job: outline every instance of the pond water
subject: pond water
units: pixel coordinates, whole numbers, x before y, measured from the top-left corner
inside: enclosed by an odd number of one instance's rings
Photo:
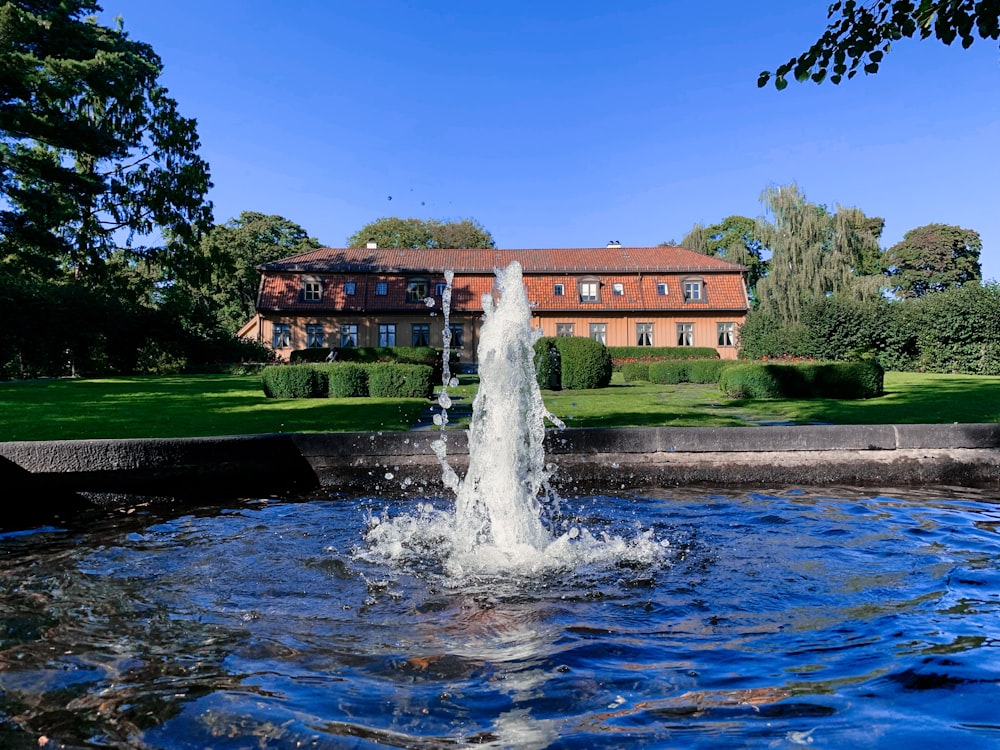
[[[85,525],[0,534],[0,747],[258,748],[445,747],[468,745],[526,748],[656,747],[993,748],[1000,746],[1000,507],[997,491],[938,487],[903,491],[846,489],[722,492],[699,488],[565,499],[552,523],[585,530],[598,539],[656,539],[657,554],[607,557],[570,566],[454,574],[427,539],[425,553],[387,561],[370,542],[374,518],[426,514],[454,500],[315,497],[297,500],[257,499],[223,507],[190,507],[172,516],[154,508],[98,515]]]

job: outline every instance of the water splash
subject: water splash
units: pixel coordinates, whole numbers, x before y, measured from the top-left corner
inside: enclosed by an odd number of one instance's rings
[[[496,271],[496,295],[483,295],[484,318],[478,347],[479,383],[468,433],[469,467],[462,479],[447,461],[447,409],[451,403],[447,388],[454,383],[449,373],[449,309],[452,275],[445,275],[448,282],[443,298],[445,326],[445,364],[442,389],[439,397],[441,436],[431,444],[442,465],[442,481],[456,496],[452,510],[421,503],[414,514],[393,518],[372,516],[366,538],[370,553],[393,562],[423,563],[428,557],[439,558],[450,575],[460,577],[512,571],[529,574],[555,568],[570,569],[583,564],[628,559],[645,564],[662,557],[665,545],[646,532],[631,540],[605,534],[596,536],[580,526],[558,527],[559,498],[549,483],[554,469],[545,462],[544,443],[547,422],[562,429],[565,425],[545,407],[535,374],[534,345],[543,333],[531,325],[531,311],[518,262]]]

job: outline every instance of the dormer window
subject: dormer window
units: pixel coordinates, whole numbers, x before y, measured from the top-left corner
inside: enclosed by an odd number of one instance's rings
[[[704,289],[704,282],[700,279],[688,279],[683,282],[684,298],[686,302],[701,302],[705,300]]]
[[[303,281],[302,296],[303,301],[308,302],[319,302],[322,298],[322,285],[320,281],[316,279],[306,279]]]
[[[583,303],[595,303],[600,301],[600,281],[592,277],[582,278],[578,283],[579,301]]]
[[[423,302],[428,296],[428,280],[423,278],[415,278],[407,281],[406,298],[406,302]]]

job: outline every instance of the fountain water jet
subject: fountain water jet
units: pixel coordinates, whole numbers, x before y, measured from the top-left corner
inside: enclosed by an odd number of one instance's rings
[[[562,429],[565,425],[545,407],[535,373],[534,345],[543,334],[531,325],[531,311],[519,263],[496,270],[496,295],[483,295],[484,318],[478,350],[480,383],[473,404],[473,414],[468,433],[469,467],[463,480],[447,462],[447,426],[449,337],[446,332],[444,384],[440,398],[442,435],[432,446],[442,465],[444,485],[455,493],[454,513],[436,511],[424,505],[418,509],[419,517],[407,516],[399,519],[373,518],[367,541],[384,556],[399,559],[410,548],[421,555],[444,541],[449,571],[458,577],[467,572],[485,573],[513,569],[525,571],[619,559],[624,555],[650,561],[660,557],[664,545],[645,532],[632,541],[606,535],[598,539],[586,530],[572,525],[560,533],[554,521],[559,512],[559,498],[548,483],[553,470],[545,461],[544,445],[546,421]],[[445,328],[448,332],[451,275],[447,274],[448,285],[444,296]]]

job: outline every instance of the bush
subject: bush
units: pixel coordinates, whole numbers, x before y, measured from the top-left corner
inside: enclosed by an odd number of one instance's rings
[[[723,371],[727,368],[737,364],[737,360],[705,359],[692,360],[688,364],[688,378],[690,383],[718,383],[720,377]]]
[[[633,361],[624,363],[621,367],[621,371],[625,382],[650,381],[650,362],[643,362]]]
[[[368,373],[368,366],[359,363],[345,362],[335,362],[330,364],[320,366],[326,373],[328,377],[328,396],[332,398],[352,398],[365,397],[369,395]]]
[[[769,398],[820,398],[853,399],[874,397],[883,394],[884,370],[875,359],[853,362],[835,362],[792,364],[780,364],[757,362],[737,364],[723,369],[719,379],[720,389],[730,398],[764,399]]]
[[[534,363],[537,383],[541,389],[556,390],[561,389],[561,356],[555,338],[547,337],[538,340],[534,345]]]
[[[719,381],[720,388],[727,397],[737,399],[758,399],[777,398],[782,395],[780,385],[769,369],[770,366],[756,363],[742,363],[724,370],[721,375]]]
[[[332,349],[325,347],[310,347],[310,348],[292,351],[289,356],[289,362],[293,364],[306,363],[318,363],[325,362]]]
[[[663,360],[649,363],[649,378],[652,383],[659,384],[675,384],[689,382],[689,362],[681,360]]]
[[[262,373],[262,385],[265,396],[269,398],[316,398],[325,397],[328,389],[328,383],[326,373],[310,365],[278,365],[265,367]]]
[[[434,387],[433,368],[428,365],[389,363],[376,363],[368,366],[368,391],[370,396],[376,398],[428,398],[432,396]]]
[[[716,349],[709,347],[649,347],[627,346],[625,347],[607,347],[615,368],[620,371],[627,364],[631,362],[650,362],[662,360],[718,359],[720,355]]]
[[[560,383],[562,388],[571,389],[590,389],[606,387],[610,383],[612,372],[612,362],[607,347],[602,343],[593,339],[581,337],[558,337],[553,340],[560,354]]]

